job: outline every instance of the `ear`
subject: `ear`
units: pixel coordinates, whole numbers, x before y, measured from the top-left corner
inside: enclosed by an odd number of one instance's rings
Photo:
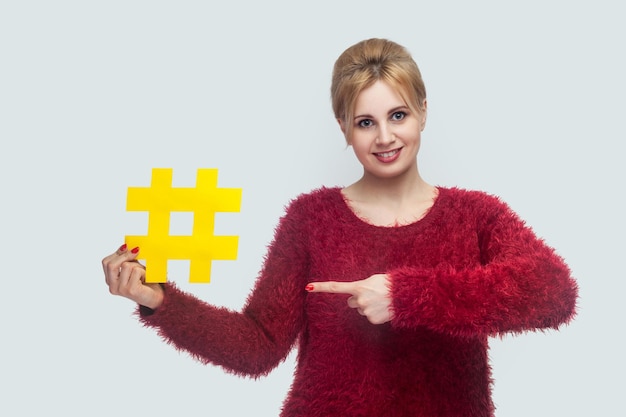
[[[422,110],[421,130],[423,131],[425,127],[427,118],[427,101],[425,98],[422,105],[423,112]]]
[[[338,118],[336,119],[345,138],[348,145],[349,146],[351,145],[350,140],[347,136],[347,132],[345,123],[342,119]]]
[[[344,135],[346,134],[346,130],[344,121],[342,119],[338,118],[336,119],[339,125],[341,130]]]

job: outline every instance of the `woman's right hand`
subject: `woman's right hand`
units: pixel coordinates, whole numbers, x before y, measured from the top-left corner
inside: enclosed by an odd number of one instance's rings
[[[136,260],[139,248],[128,251],[126,245],[122,245],[117,251],[101,260],[105,276],[105,280],[111,294],[122,296],[134,301],[139,304],[152,309],[158,308],[163,303],[163,287],[159,284],[149,283],[145,283],[146,268]]]

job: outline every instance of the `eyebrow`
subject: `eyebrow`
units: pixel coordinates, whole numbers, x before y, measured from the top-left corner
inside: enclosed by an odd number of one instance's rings
[[[401,110],[405,110],[404,111],[408,110],[411,111],[409,107],[405,105],[403,105],[395,107],[388,111],[388,115],[392,114]],[[371,118],[373,117],[369,114],[363,114],[359,115],[355,115],[354,118],[355,120],[359,118]]]

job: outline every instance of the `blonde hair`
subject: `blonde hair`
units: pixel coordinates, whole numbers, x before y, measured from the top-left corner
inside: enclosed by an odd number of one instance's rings
[[[334,63],[331,87],[331,95],[333,111],[336,118],[344,122],[346,138],[350,136],[352,129],[352,121],[357,98],[361,91],[367,88],[379,80],[386,82],[399,93],[410,109],[417,114],[425,111],[424,104],[426,97],[426,91],[419,68],[407,50],[402,46],[386,39],[372,38],[357,43],[345,50]]]

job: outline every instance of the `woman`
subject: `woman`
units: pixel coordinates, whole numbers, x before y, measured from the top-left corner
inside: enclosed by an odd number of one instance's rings
[[[488,337],[505,333],[557,327],[573,318],[578,288],[563,260],[547,246],[499,199],[481,192],[431,186],[420,177],[416,159],[427,114],[426,92],[417,66],[404,47],[385,39],[369,39],[349,47],[335,63],[331,90],[334,113],[345,136],[363,167],[363,176],[347,188],[321,188],[292,200],[280,222],[255,286],[241,313],[213,306],[179,290],[174,284],[144,284],[145,269],[134,261],[140,248],[129,250],[124,246],[102,261],[110,292],[138,302],[140,321],[155,328],[168,341],[206,363],[217,364],[236,374],[255,376],[267,374],[297,345],[299,351],[294,379],[281,415],[286,416],[493,416],[494,408],[491,398],[487,347]]]

